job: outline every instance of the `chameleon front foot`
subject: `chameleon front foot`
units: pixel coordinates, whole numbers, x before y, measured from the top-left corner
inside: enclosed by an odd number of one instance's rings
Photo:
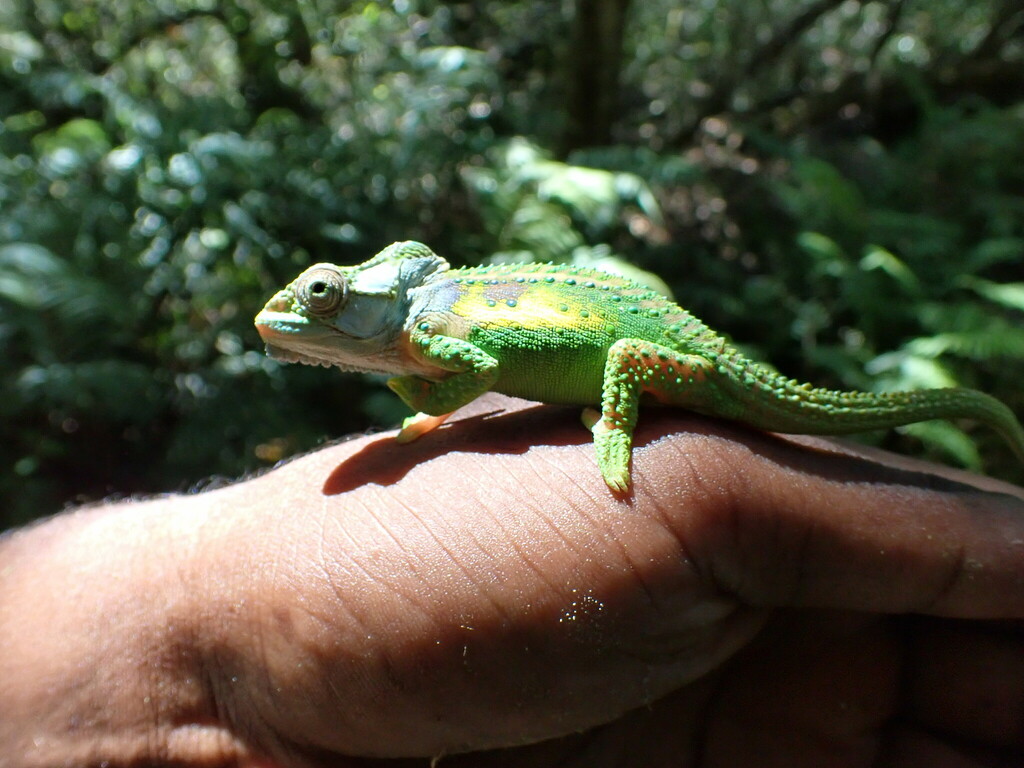
[[[598,414],[591,409],[586,409],[582,416],[584,423],[589,425],[593,435],[598,467],[607,485],[615,493],[626,493],[631,485],[630,470],[632,436],[620,428],[608,427],[603,419],[599,417],[595,420],[591,417]]]
[[[418,413],[405,419],[399,432],[395,439],[399,443],[409,443],[432,431],[445,422],[451,413],[434,416],[424,413]]]

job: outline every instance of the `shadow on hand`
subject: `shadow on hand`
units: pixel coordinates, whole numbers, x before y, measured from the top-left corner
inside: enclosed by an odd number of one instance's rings
[[[367,484],[390,485],[397,483],[413,468],[440,455],[460,452],[464,453],[522,455],[537,442],[553,446],[578,445],[592,441],[590,432],[581,425],[578,407],[553,407],[535,403],[525,408],[520,407],[517,400],[490,395],[460,410],[457,416],[437,429],[410,443],[400,445],[390,434],[370,443],[335,468],[325,481],[322,491],[325,495],[341,494]]]
[[[591,443],[591,433],[579,422],[580,407],[544,405],[490,392],[460,410],[450,421],[411,443],[398,444],[392,435],[381,436],[340,464],[328,476],[321,490],[326,495],[338,495],[370,483],[388,487],[402,480],[412,468],[439,456],[451,453],[522,455],[534,445],[563,446]],[[704,435],[718,435],[743,444],[756,454],[787,468],[807,471],[808,452],[828,460],[814,463],[815,474],[830,480],[912,486],[942,492],[973,492],[978,488],[920,469],[877,462],[870,454],[872,450],[857,446],[851,453],[755,429],[734,422],[712,419],[676,409],[648,407],[641,417],[634,438],[634,449],[646,446],[674,429]]]

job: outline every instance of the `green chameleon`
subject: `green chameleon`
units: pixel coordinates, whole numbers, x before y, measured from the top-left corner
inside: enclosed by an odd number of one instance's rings
[[[965,417],[985,422],[1000,433],[1024,461],[1024,431],[1010,409],[989,395],[969,389],[938,389],[878,394],[827,390],[796,382],[744,357],[710,328],[668,299],[629,279],[595,270],[554,264],[523,264],[454,269],[425,245],[410,241],[391,245],[363,264],[347,267],[325,264],[313,265],[271,299],[254,320],[271,356],[281,360],[395,375],[387,383],[418,414],[406,420],[397,439],[407,443],[441,424],[451,412],[490,390],[537,401],[602,407],[584,411],[584,421],[593,432],[598,466],[609,488],[620,493],[629,488],[632,437],[641,397],[777,432],[839,434],[884,428],[928,419]]]

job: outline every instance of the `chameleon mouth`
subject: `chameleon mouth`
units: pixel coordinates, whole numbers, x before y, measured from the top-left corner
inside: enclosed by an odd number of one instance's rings
[[[279,361],[289,363],[300,363],[330,368],[335,364],[323,358],[319,348],[325,337],[332,335],[328,329],[310,324],[308,320],[292,313],[284,313],[265,309],[256,317],[256,328],[260,336],[265,343],[268,356]]]
[[[310,365],[314,365],[326,368],[334,367],[333,363],[288,349],[267,343],[266,346],[266,354],[275,360],[287,363],[300,363]]]

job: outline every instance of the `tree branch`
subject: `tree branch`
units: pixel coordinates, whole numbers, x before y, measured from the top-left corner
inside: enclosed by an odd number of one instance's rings
[[[631,0],[577,0],[572,27],[572,35],[568,65],[565,69],[567,76],[568,125],[562,143],[561,152],[563,156],[575,148],[608,144],[612,141],[612,127],[618,114],[619,86],[625,20]]]
[[[819,18],[840,5],[845,0],[820,0],[809,6],[783,27],[775,32],[771,38],[754,51],[752,55],[741,69],[740,74],[743,79],[751,75],[757,70],[776,59],[797,41],[801,35],[816,23]]]
[[[1020,7],[1019,0],[1007,0],[1000,8],[998,14],[994,17],[987,33],[971,53],[970,57],[975,59],[989,57],[997,57],[1003,46],[1015,35],[1024,32],[1024,8]]]

